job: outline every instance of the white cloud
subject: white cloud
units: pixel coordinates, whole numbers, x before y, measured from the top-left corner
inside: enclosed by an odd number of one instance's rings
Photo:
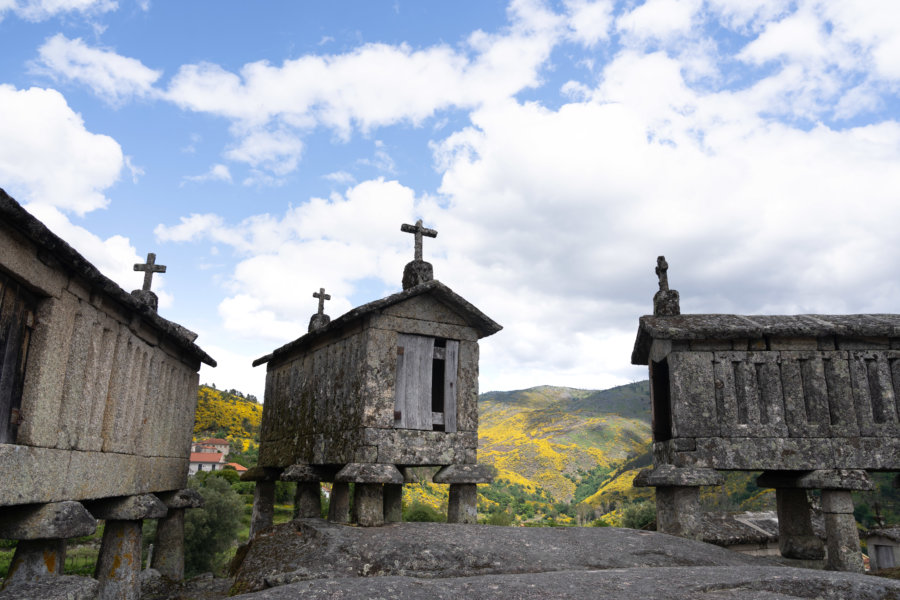
[[[233,182],[230,171],[226,165],[220,164],[216,164],[211,167],[209,171],[203,174],[194,176],[185,176],[182,183],[189,182],[200,183],[210,181],[219,181],[229,183]]]
[[[702,0],[647,0],[632,10],[619,16],[616,22],[617,29],[631,39],[632,43],[652,39],[668,41],[675,37],[686,35],[694,25],[695,17],[702,5]]]
[[[110,137],[86,131],[82,118],[69,107],[64,97],[55,90],[36,88],[21,91],[9,85],[0,84],[0,141],[0,177],[9,192],[24,202],[44,204],[80,214],[107,206],[108,200],[103,192],[117,180],[125,162],[120,145]]]
[[[565,4],[569,15],[568,27],[571,31],[570,35],[572,39],[588,47],[594,47],[599,41],[608,39],[609,33],[613,20],[612,16],[613,4],[612,0],[566,0]]]
[[[238,145],[226,151],[226,157],[232,160],[247,163],[254,167],[267,169],[276,175],[284,175],[294,170],[299,162],[303,147],[302,141],[295,135],[283,129],[276,131],[269,131],[258,129],[243,136]]]
[[[119,6],[115,0],[2,0],[0,4],[0,19],[4,17],[4,12],[10,11],[25,20],[35,22],[42,21],[66,13],[80,13],[87,16],[116,10]]]
[[[121,56],[111,50],[91,48],[79,38],[71,40],[61,34],[57,34],[46,41],[39,49],[39,62],[35,65],[38,70],[45,71],[57,78],[76,81],[86,85],[99,97],[112,104],[117,104],[133,97],[149,96],[153,91],[153,84],[161,77],[161,72],[148,68],[136,59]]]

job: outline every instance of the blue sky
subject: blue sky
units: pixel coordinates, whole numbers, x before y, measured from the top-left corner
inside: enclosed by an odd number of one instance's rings
[[[666,0],[243,2],[216,1],[0,0],[0,185],[127,290],[141,285],[131,266],[152,250],[169,271],[156,279],[161,314],[200,333],[198,343],[221,363],[200,379],[262,396],[264,372],[250,367],[251,360],[301,335],[317,303],[310,294],[322,286],[333,296],[325,308],[332,317],[400,289],[402,267],[412,256],[412,239],[398,228],[421,217],[440,234],[424,246],[438,278],[506,327],[481,343],[482,391],[549,384],[598,389],[643,378],[646,370],[628,364],[638,317],[651,311],[656,255],[665,254],[685,312],[802,313],[897,312],[900,204],[900,4],[894,1]]]

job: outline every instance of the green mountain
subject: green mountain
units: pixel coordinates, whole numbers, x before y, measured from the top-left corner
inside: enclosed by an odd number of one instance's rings
[[[568,503],[576,499],[578,484],[586,477],[610,473],[628,460],[647,453],[650,445],[649,383],[645,381],[600,391],[545,386],[510,392],[488,392],[479,398],[479,461],[497,467],[499,478],[532,490],[543,489],[557,502]]]

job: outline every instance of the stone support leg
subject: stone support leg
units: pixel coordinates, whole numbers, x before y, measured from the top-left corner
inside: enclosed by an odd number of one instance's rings
[[[824,543],[813,533],[811,518],[811,509],[806,490],[794,488],[776,488],[776,495],[779,530],[779,547],[781,555],[786,558],[812,560],[819,560],[825,557]]]
[[[383,489],[384,517],[384,522],[402,522],[402,502],[403,484],[385,484]]]
[[[377,483],[356,483],[354,487],[354,504],[357,521],[360,526],[367,527],[380,526],[384,524],[383,484]]]
[[[254,493],[254,501],[249,535],[251,539],[260,531],[272,525],[274,516],[275,481],[266,481],[257,481]]]
[[[699,537],[699,523],[701,511],[699,499],[699,487],[665,486],[656,487],[657,531],[682,537],[693,538]]]
[[[38,581],[47,577],[62,575],[65,560],[66,548],[66,539],[38,539],[36,540],[19,540],[3,587],[11,586],[20,583]]]
[[[850,491],[842,490],[827,490],[822,490],[822,502],[825,521],[827,548],[826,569],[864,573],[859,536],[855,519],[853,515],[853,504]]]
[[[337,523],[347,523],[349,520],[349,483],[345,482],[334,482],[332,488],[329,505],[328,520]]]
[[[321,517],[321,489],[320,482],[297,482],[297,484],[294,500],[294,507],[293,518],[317,518]]]
[[[173,508],[168,511],[167,516],[158,520],[156,536],[156,543],[152,560],[152,568],[156,569],[163,576],[174,581],[182,581],[184,576],[184,515],[185,509]]]
[[[100,551],[95,570],[95,578],[100,582],[98,600],[140,600],[140,584],[142,520],[106,520]]]
[[[448,517],[448,523],[477,523],[477,486],[473,483],[450,483],[449,488]]]

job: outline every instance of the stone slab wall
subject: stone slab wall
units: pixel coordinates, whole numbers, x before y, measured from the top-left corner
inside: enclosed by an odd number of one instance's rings
[[[788,349],[761,351],[675,351],[668,355],[672,440],[658,440],[654,447],[659,463],[723,469],[849,469],[894,470],[900,468],[900,351],[888,349],[818,350],[814,339],[810,349],[796,350],[800,343],[782,345]]]
[[[144,319],[55,262],[24,236],[4,228],[0,230],[0,267],[38,296],[29,348],[21,404],[22,421],[17,429],[14,444],[0,444],[0,468],[4,482],[0,490],[0,505],[94,498],[184,488],[197,395],[199,359],[171,343]]]
[[[324,464],[344,464],[354,462],[372,462],[411,465],[441,465],[475,462],[477,443],[478,352],[477,335],[461,318],[436,300],[419,297],[366,317],[356,329],[331,336],[314,347],[285,359],[270,362],[268,367],[260,452],[260,466],[284,467],[297,463]],[[456,395],[457,407],[457,433],[395,429],[394,418],[398,337],[400,333],[460,340]]]

